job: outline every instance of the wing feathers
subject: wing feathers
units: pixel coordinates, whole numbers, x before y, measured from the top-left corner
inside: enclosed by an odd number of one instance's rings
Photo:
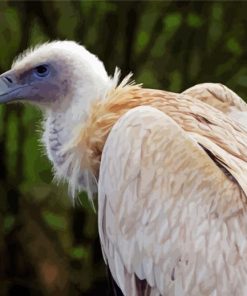
[[[198,84],[184,91],[183,94],[189,95],[198,99],[220,110],[225,113],[229,113],[233,110],[236,110],[246,112],[247,110],[247,106],[245,102],[235,93],[223,84],[215,83],[205,83],[201,84]]]
[[[232,264],[232,254],[246,257],[247,249],[245,235],[246,215],[235,215],[246,209],[241,199],[244,194],[238,184],[230,180],[199,145],[194,135],[187,133],[172,119],[164,113],[150,107],[137,107],[123,115],[114,126],[107,139],[102,156],[99,180],[99,229],[103,249],[114,278],[125,295],[138,295],[138,286],[135,279],[146,280],[151,295],[214,295],[218,290],[227,292],[223,295],[236,295],[245,288],[243,284],[247,282],[246,274],[242,272],[243,266],[238,256]],[[114,252],[110,251],[109,245],[113,246]],[[236,273],[242,274],[238,279]],[[227,277],[227,282],[221,281]]]
[[[204,84],[199,84],[192,87],[184,91],[183,94],[191,96],[212,106],[226,114],[232,119],[243,125],[247,126],[247,105],[244,100],[243,100],[235,93],[224,85],[217,83],[202,83]]]

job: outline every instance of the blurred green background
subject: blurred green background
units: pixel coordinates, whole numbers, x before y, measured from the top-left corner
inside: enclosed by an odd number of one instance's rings
[[[14,2],[10,1],[0,1],[0,74],[9,68],[14,57],[28,46],[54,39],[73,39],[83,44],[103,60],[109,73],[113,74],[116,65],[120,67],[124,75],[133,70],[136,82],[142,82],[146,87],[166,89],[172,91],[181,91],[188,87],[201,82],[221,82],[225,84],[243,97],[246,93],[247,79],[247,54],[246,50],[247,30],[247,2],[169,2],[147,1],[143,2],[95,1]],[[0,295],[108,295],[108,283],[97,233],[97,217],[91,208],[84,193],[80,197],[81,203],[73,207],[67,193],[67,186],[52,183],[51,167],[39,142],[41,130],[40,126],[41,116],[40,112],[32,107],[18,104],[0,106]]]

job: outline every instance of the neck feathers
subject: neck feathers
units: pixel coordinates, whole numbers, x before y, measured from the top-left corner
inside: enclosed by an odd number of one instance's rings
[[[105,100],[97,101],[92,105],[89,116],[83,127],[78,129],[78,132],[74,142],[74,146],[79,154],[82,150],[84,156],[82,160],[83,164],[81,165],[86,165],[95,176],[98,177],[100,163],[102,151],[107,137],[113,126],[121,116],[129,110],[139,105],[138,92],[142,87],[133,83],[128,84],[129,77],[127,77],[120,85],[109,92]]]
[[[71,195],[74,197],[77,191],[86,190],[90,199],[97,190],[97,180],[101,153],[107,136],[113,125],[122,114],[132,107],[127,105],[123,108],[120,103],[116,105],[116,101],[121,102],[131,101],[132,93],[141,87],[127,82],[131,76],[126,77],[119,86],[116,86],[118,81],[119,72],[116,72],[108,88],[102,92],[101,97],[99,96],[93,100],[91,99],[91,104],[85,107],[85,102],[80,102],[77,95],[73,105],[65,111],[48,111],[44,124],[44,132],[42,140],[46,148],[47,154],[54,166],[55,180],[59,181],[68,180]]]
[[[176,99],[177,95],[173,93],[165,92],[154,90],[142,89],[140,85],[129,83],[130,76],[127,77],[116,87],[118,74],[112,80],[112,86],[106,94],[100,98],[92,102],[88,112],[85,117],[77,119],[70,125],[66,125],[66,118],[71,119],[73,114],[68,111],[62,115],[63,132],[61,131],[58,137],[62,145],[58,144],[59,150],[55,152],[64,158],[62,164],[59,163],[60,159],[56,160],[54,156],[51,157],[54,167],[56,179],[61,180],[66,179],[69,183],[69,187],[73,197],[77,191],[86,190],[90,199],[97,190],[97,180],[98,176],[102,151],[107,137],[113,126],[121,116],[129,110],[138,106],[145,105],[152,106],[160,110],[165,109],[169,105],[174,107],[172,101]],[[51,134],[52,130],[60,130],[52,128],[48,123],[44,135]],[[47,148],[51,150],[51,143],[49,143]],[[47,142],[48,136],[46,138],[45,142]]]

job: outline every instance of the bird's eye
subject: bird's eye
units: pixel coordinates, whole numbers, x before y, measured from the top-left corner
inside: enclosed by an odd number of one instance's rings
[[[34,69],[34,71],[35,75],[39,77],[46,77],[49,73],[49,67],[46,65],[40,65],[38,66]]]

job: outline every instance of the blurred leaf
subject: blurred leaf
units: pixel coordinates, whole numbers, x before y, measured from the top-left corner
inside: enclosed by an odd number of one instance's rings
[[[198,78],[198,74],[200,70],[200,52],[195,51],[191,59],[191,62],[189,66],[188,64],[189,70],[189,72],[191,79],[196,79],[197,76]]]
[[[211,18],[208,24],[208,30],[209,34],[208,43],[208,49],[210,50],[217,41],[218,40],[222,37],[223,24],[221,18],[222,20],[222,13],[223,15],[221,3],[214,3],[212,6]]]
[[[150,87],[155,88],[158,84],[158,82],[155,76],[155,71],[150,70],[148,66],[142,73],[141,72],[137,79],[137,82],[143,83],[145,87]]]
[[[147,45],[149,38],[148,34],[144,31],[143,31],[139,33],[137,38],[137,42],[140,49],[146,48],[144,47]]]
[[[247,87],[247,75],[245,76],[240,76],[237,81],[239,85],[241,85]],[[247,94],[245,96],[247,99]]]
[[[76,26],[77,22],[76,13],[71,5],[71,4],[72,3],[68,2],[63,1],[61,7],[61,3],[55,3],[56,5],[56,11],[59,17],[58,16],[57,23],[57,27],[60,31],[61,29],[61,33],[63,36],[67,36],[67,38],[72,39],[74,35],[74,33]],[[83,18],[79,21],[83,22]],[[68,24],[69,22],[69,26]]]
[[[179,71],[176,70],[171,73],[170,73],[169,77],[170,81],[170,89],[175,92],[179,92],[181,91],[182,79],[181,75]]]
[[[174,13],[167,15],[164,19],[164,23],[167,31],[176,31],[176,30],[180,25],[182,21],[182,19],[181,15],[177,12],[175,13]]]
[[[19,20],[18,13],[14,8],[9,7],[4,10],[4,14],[1,13],[0,18],[0,32],[1,36],[0,41],[0,49],[1,47],[0,56],[0,66],[2,66],[7,69],[9,67],[9,63],[11,63],[11,58],[13,58],[13,56],[20,41],[21,32],[20,31],[20,24]]]
[[[5,233],[6,233],[10,232],[13,228],[15,223],[15,216],[11,215],[8,215],[4,217],[4,223],[3,228]]]
[[[104,15],[108,13],[108,12],[112,12],[116,11],[116,6],[114,2],[106,1],[100,1],[96,2],[95,0],[94,5],[96,9],[96,7],[98,8],[100,13]],[[88,2],[90,2],[89,0]]]
[[[43,218],[48,225],[51,226],[52,229],[57,230],[65,230],[66,226],[66,221],[65,217],[56,214],[47,210],[46,210],[42,212],[42,214]]]
[[[160,60],[158,59],[166,57],[166,43],[162,35],[158,37],[151,53],[152,53],[153,60],[154,59]]]
[[[47,38],[43,32],[38,22],[36,21],[34,21],[31,32],[30,40],[30,44],[33,45],[41,44],[42,43],[47,41]]]
[[[189,26],[195,28],[199,28],[201,25],[202,27],[203,21],[200,16],[194,13],[189,13],[187,18],[187,22]]]
[[[228,39],[226,44],[227,48],[230,52],[234,54],[239,55],[242,53],[242,49],[240,44],[238,40],[236,38],[232,37],[233,38]]]
[[[17,158],[16,159],[17,154],[18,146],[17,140],[18,138],[17,131],[18,133],[17,127],[18,129],[17,122],[17,117],[15,113],[13,112],[12,112],[9,117],[7,129],[7,138],[8,136],[7,142],[8,162],[8,169],[10,173],[11,176],[13,176],[15,172],[14,171],[15,166]]]
[[[214,3],[214,5],[212,7],[212,14],[213,18],[217,20],[221,20],[223,15],[223,13],[222,4],[220,3]]]
[[[74,259],[78,259],[76,260],[88,258],[88,251],[82,246],[75,246],[77,247],[73,247],[70,251],[70,256]]]
[[[4,105],[1,105],[0,108],[0,136],[2,134],[3,130],[3,123],[4,117],[3,119],[6,109]]]

